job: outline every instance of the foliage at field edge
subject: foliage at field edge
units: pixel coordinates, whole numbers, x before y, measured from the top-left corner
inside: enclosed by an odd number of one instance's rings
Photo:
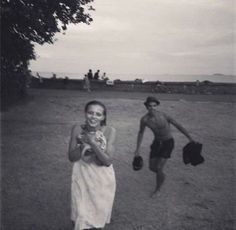
[[[73,23],[73,24],[82,23],[90,24],[92,20],[88,10],[95,10],[90,4],[93,0],[48,0],[3,0],[1,4],[2,38],[2,48],[1,55],[2,71],[5,73],[18,71],[22,71],[22,69],[27,68],[29,60],[35,59],[34,46],[34,42],[42,45],[45,43],[55,43],[54,35],[59,32],[64,32],[67,28],[68,24]]]

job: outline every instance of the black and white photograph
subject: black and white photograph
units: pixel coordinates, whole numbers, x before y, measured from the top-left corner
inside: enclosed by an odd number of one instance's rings
[[[1,172],[0,229],[5,230],[236,230],[235,168],[236,130],[236,0],[130,0],[1,0],[1,7],[1,133],[0,137],[1,149],[0,162]]]

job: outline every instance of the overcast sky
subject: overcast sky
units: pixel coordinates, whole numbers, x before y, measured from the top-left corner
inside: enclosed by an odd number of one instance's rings
[[[59,34],[55,37],[59,40],[52,45],[46,44],[42,46],[36,45],[35,49],[37,56],[37,60],[31,62],[31,70],[36,71],[86,73],[89,68],[94,70],[99,69],[107,73],[144,74],[211,74],[215,73],[230,74],[236,74],[236,70],[234,56],[236,55],[235,36],[234,32],[236,29],[236,7],[235,0],[123,0],[96,0],[92,4],[97,11],[90,12],[94,20],[91,25],[79,24],[75,26],[70,26],[65,35]]]

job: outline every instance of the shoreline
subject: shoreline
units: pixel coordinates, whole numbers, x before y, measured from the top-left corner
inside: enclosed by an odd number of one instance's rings
[[[119,91],[138,92],[166,93],[177,94],[177,93],[188,94],[236,94],[236,83],[213,83],[209,81],[199,82],[186,82],[182,83],[178,82],[162,82],[158,81],[154,82],[128,81],[122,81],[118,80],[114,81],[96,80],[91,80],[90,83],[92,91],[101,90]],[[61,79],[53,78],[49,79],[43,78],[32,78],[31,80],[30,87],[35,88],[61,89],[84,90],[84,80],[77,80]]]
[[[111,73],[107,73],[107,77],[111,80],[116,81],[114,80],[119,79],[122,81],[135,81],[135,79],[142,79],[149,82],[155,82],[159,80],[159,81],[164,82],[195,82],[198,80],[201,82],[206,81],[210,81],[214,83],[232,83],[236,82],[236,75],[226,74],[219,75],[213,74],[142,74],[138,73],[140,74]],[[53,73],[55,73],[56,74],[58,79],[66,77],[66,76],[69,77],[69,80],[82,80],[84,76],[85,73],[63,72],[43,71],[32,71],[34,77],[35,76],[37,72],[44,78],[49,79],[51,78]],[[222,82],[218,79],[223,79],[225,78],[229,79],[225,82]],[[166,81],[167,78],[170,81]],[[181,79],[181,81],[179,80],[175,80],[177,79]]]

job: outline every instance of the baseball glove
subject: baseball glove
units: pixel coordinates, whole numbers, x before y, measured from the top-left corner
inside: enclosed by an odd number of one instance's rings
[[[133,165],[133,170],[137,171],[142,169],[143,165],[143,158],[140,156],[136,156],[133,158],[132,167]]]

